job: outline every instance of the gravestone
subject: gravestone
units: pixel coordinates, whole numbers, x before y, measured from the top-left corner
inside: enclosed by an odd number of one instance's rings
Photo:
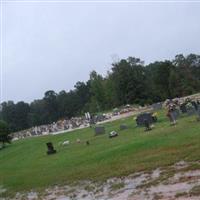
[[[197,112],[198,108],[198,105],[196,101],[192,101],[191,103]]]
[[[76,122],[72,121],[71,120],[72,128],[78,128],[78,126]]]
[[[176,121],[177,119],[180,115],[180,111],[177,109],[176,108],[173,112],[173,114]]]
[[[101,126],[96,126],[95,129],[95,135],[98,135],[105,134],[105,127]]]
[[[185,104],[181,104],[180,107],[181,112],[183,113],[187,113],[186,105]]]
[[[47,151],[47,155],[48,155],[56,153],[56,150],[54,148],[52,143],[51,142],[47,142],[49,143],[46,143],[48,150]]]
[[[150,131],[151,129],[149,121],[145,119],[144,121],[145,131]]]
[[[120,126],[120,130],[123,130],[128,129],[128,126],[124,124],[121,124]]]
[[[115,131],[113,131],[109,133],[109,138],[117,137],[118,135],[119,134]]]
[[[138,126],[145,126],[146,123],[152,124],[153,122],[153,120],[152,113],[143,113],[139,115],[138,115],[136,119],[136,122]]]
[[[176,123],[177,117],[178,117],[177,112],[176,110],[172,111],[169,112],[170,116],[170,122],[175,123]]]
[[[197,114],[196,113],[196,109],[194,107],[191,107],[187,108],[187,115],[190,116]]]
[[[198,118],[200,121],[200,105],[198,105],[197,112]]]
[[[95,117],[96,120],[94,121],[100,122],[105,120],[105,119],[104,115],[100,114]]]
[[[91,126],[96,124],[95,118],[94,120],[94,117],[92,117],[89,122],[90,126]]]
[[[154,111],[162,109],[162,103],[160,102],[158,103],[156,103],[152,104],[153,109]]]

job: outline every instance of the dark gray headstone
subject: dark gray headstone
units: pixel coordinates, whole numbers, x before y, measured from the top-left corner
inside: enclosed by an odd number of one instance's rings
[[[162,103],[158,102],[160,103],[156,103],[152,104],[152,106],[154,111],[157,110],[163,109],[162,108]]]
[[[128,126],[124,124],[121,124],[120,126],[120,130],[123,130],[128,129]]]
[[[72,121],[71,120],[72,128],[77,128],[78,126],[76,122]]]
[[[173,122],[177,120],[178,114],[177,116],[177,111],[175,109],[174,111],[170,111],[169,115],[170,113],[170,121]]]
[[[95,118],[97,122],[102,121],[106,120],[105,119],[104,115],[100,114],[102,115],[97,115]]]
[[[192,101],[191,103],[197,112],[198,108],[198,103],[196,101]]]
[[[101,126],[97,126],[96,128],[95,126],[95,135],[98,135],[105,134],[105,127]]]
[[[56,153],[56,150],[54,148],[52,143],[51,142],[47,142],[49,143],[46,143],[48,149],[47,152],[48,155]]]
[[[180,111],[177,109],[176,108],[173,112],[173,114],[176,121],[177,119],[180,115]]]
[[[148,121],[145,119],[144,121],[145,131],[150,131],[151,129],[149,121]]]
[[[191,116],[196,114],[196,111],[194,107],[191,107],[187,108],[187,113],[190,117]]]
[[[95,125],[96,123],[95,119],[94,118],[93,116],[92,118],[91,118],[89,123],[91,124],[89,125]]]
[[[183,105],[180,105],[180,109],[182,113],[187,113],[186,105],[185,104],[181,104]]]
[[[197,114],[200,119],[200,105],[198,105]]]
[[[139,115],[138,115],[136,119],[136,122],[138,126],[145,126],[146,123],[152,124],[153,122],[152,113],[143,113]]]

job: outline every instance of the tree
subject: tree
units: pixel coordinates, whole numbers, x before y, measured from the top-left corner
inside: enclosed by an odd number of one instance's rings
[[[0,123],[0,141],[2,144],[2,148],[6,147],[5,146],[5,143],[11,143],[11,139],[12,139],[10,135],[9,135],[10,133],[8,125],[6,122],[1,120]]]
[[[91,94],[90,103],[90,111],[95,112],[95,111],[98,112],[105,109],[105,95],[104,84],[104,80],[102,76],[95,71],[92,71],[90,74],[90,90]]]
[[[172,71],[173,67],[172,63],[169,61],[166,61],[162,62],[156,62],[152,63],[147,66],[146,67],[146,74],[148,87],[148,91],[151,91],[151,95],[152,94],[150,98],[152,98],[153,102],[162,101],[163,101],[166,99],[171,97],[172,96],[171,93],[169,86],[170,86],[169,80],[171,71]]]
[[[181,83],[181,96],[189,95],[200,90],[200,55],[190,54],[188,56],[184,56],[181,54],[178,55],[176,55],[174,60],[173,61],[174,66],[176,67],[179,78],[177,81]]]
[[[46,92],[44,98],[43,98],[45,106],[45,111],[47,114],[47,119],[49,123],[51,123],[57,120],[58,118],[58,109],[57,98],[57,94],[52,90],[50,90]]]
[[[1,105],[3,106],[1,115],[2,119],[8,123],[9,123],[9,128],[10,126],[11,131],[16,131],[28,128],[29,126],[28,117],[28,113],[29,115],[30,109],[29,104],[22,101],[17,103],[18,104],[14,104],[14,102],[10,101],[6,102],[5,102]]]
[[[127,60],[123,59],[118,62],[113,64],[112,71],[110,75],[110,77],[112,80],[114,85],[114,89],[116,92],[116,97],[117,105],[122,105],[130,103],[140,103],[140,100],[145,99],[146,99],[145,90],[146,90],[145,81],[146,77],[145,76],[145,68],[143,67],[143,63],[140,59],[131,57],[130,56]]]
[[[48,113],[47,113],[44,100],[43,99],[41,100],[34,100],[30,105],[30,112],[28,116],[29,127],[37,126],[38,125],[47,124],[48,122]]]
[[[90,85],[90,81],[85,82],[87,83],[81,82],[79,80],[79,83],[78,81],[74,87],[75,87],[75,92],[77,96],[78,110],[79,113],[88,111],[86,107],[86,105],[90,100],[91,96]]]

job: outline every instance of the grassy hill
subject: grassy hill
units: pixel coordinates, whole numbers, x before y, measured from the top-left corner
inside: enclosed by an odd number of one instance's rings
[[[158,113],[159,120],[152,131],[148,132],[144,132],[144,128],[137,128],[133,117],[112,122],[105,124],[106,132],[114,130],[118,131],[119,136],[110,140],[107,134],[95,137],[93,128],[87,128],[71,132],[53,136],[43,136],[16,141],[11,145],[0,151],[0,183],[11,193],[18,191],[25,191],[33,189],[40,190],[48,186],[55,185],[70,184],[80,180],[87,179],[97,181],[102,181],[110,177],[127,175],[134,172],[144,170],[150,170],[155,168],[172,164],[180,160],[186,160],[190,161],[200,159],[200,122],[197,122],[195,116],[189,117],[181,117],[176,126],[170,126],[168,120],[163,111]],[[52,141],[57,152],[57,154],[46,156],[46,142]],[[120,131],[119,127],[122,123],[127,124],[130,129]],[[70,146],[60,146],[58,143],[66,140],[70,140]],[[86,140],[90,140],[90,146],[84,145]],[[81,140],[80,144],[76,143],[77,137]]]

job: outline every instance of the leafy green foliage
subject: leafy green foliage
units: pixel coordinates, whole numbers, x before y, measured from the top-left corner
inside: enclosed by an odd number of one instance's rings
[[[2,121],[0,121],[0,142],[2,143],[2,147],[6,146],[5,145],[5,143],[10,143],[11,141],[11,137],[9,135],[10,133],[9,128],[6,122]]]
[[[29,104],[22,102],[15,103],[11,101],[5,102],[2,105],[3,109],[0,113],[0,119],[2,119],[8,123],[12,131],[16,131],[39,125],[51,123],[62,118],[70,118],[74,116],[82,115],[86,112],[97,113],[106,110],[110,110],[116,107],[128,104],[138,104],[143,105],[163,101],[168,98],[180,97],[192,94],[200,91],[200,56],[193,54],[186,56],[179,54],[171,61],[157,61],[145,66],[143,61],[138,58],[130,57],[126,59],[122,59],[112,64],[112,67],[105,77],[95,71],[90,72],[90,79],[86,82],[77,82],[74,87],[74,89],[67,92],[66,91],[62,91],[57,94],[55,91],[50,90],[46,92],[43,99],[36,100]]]

